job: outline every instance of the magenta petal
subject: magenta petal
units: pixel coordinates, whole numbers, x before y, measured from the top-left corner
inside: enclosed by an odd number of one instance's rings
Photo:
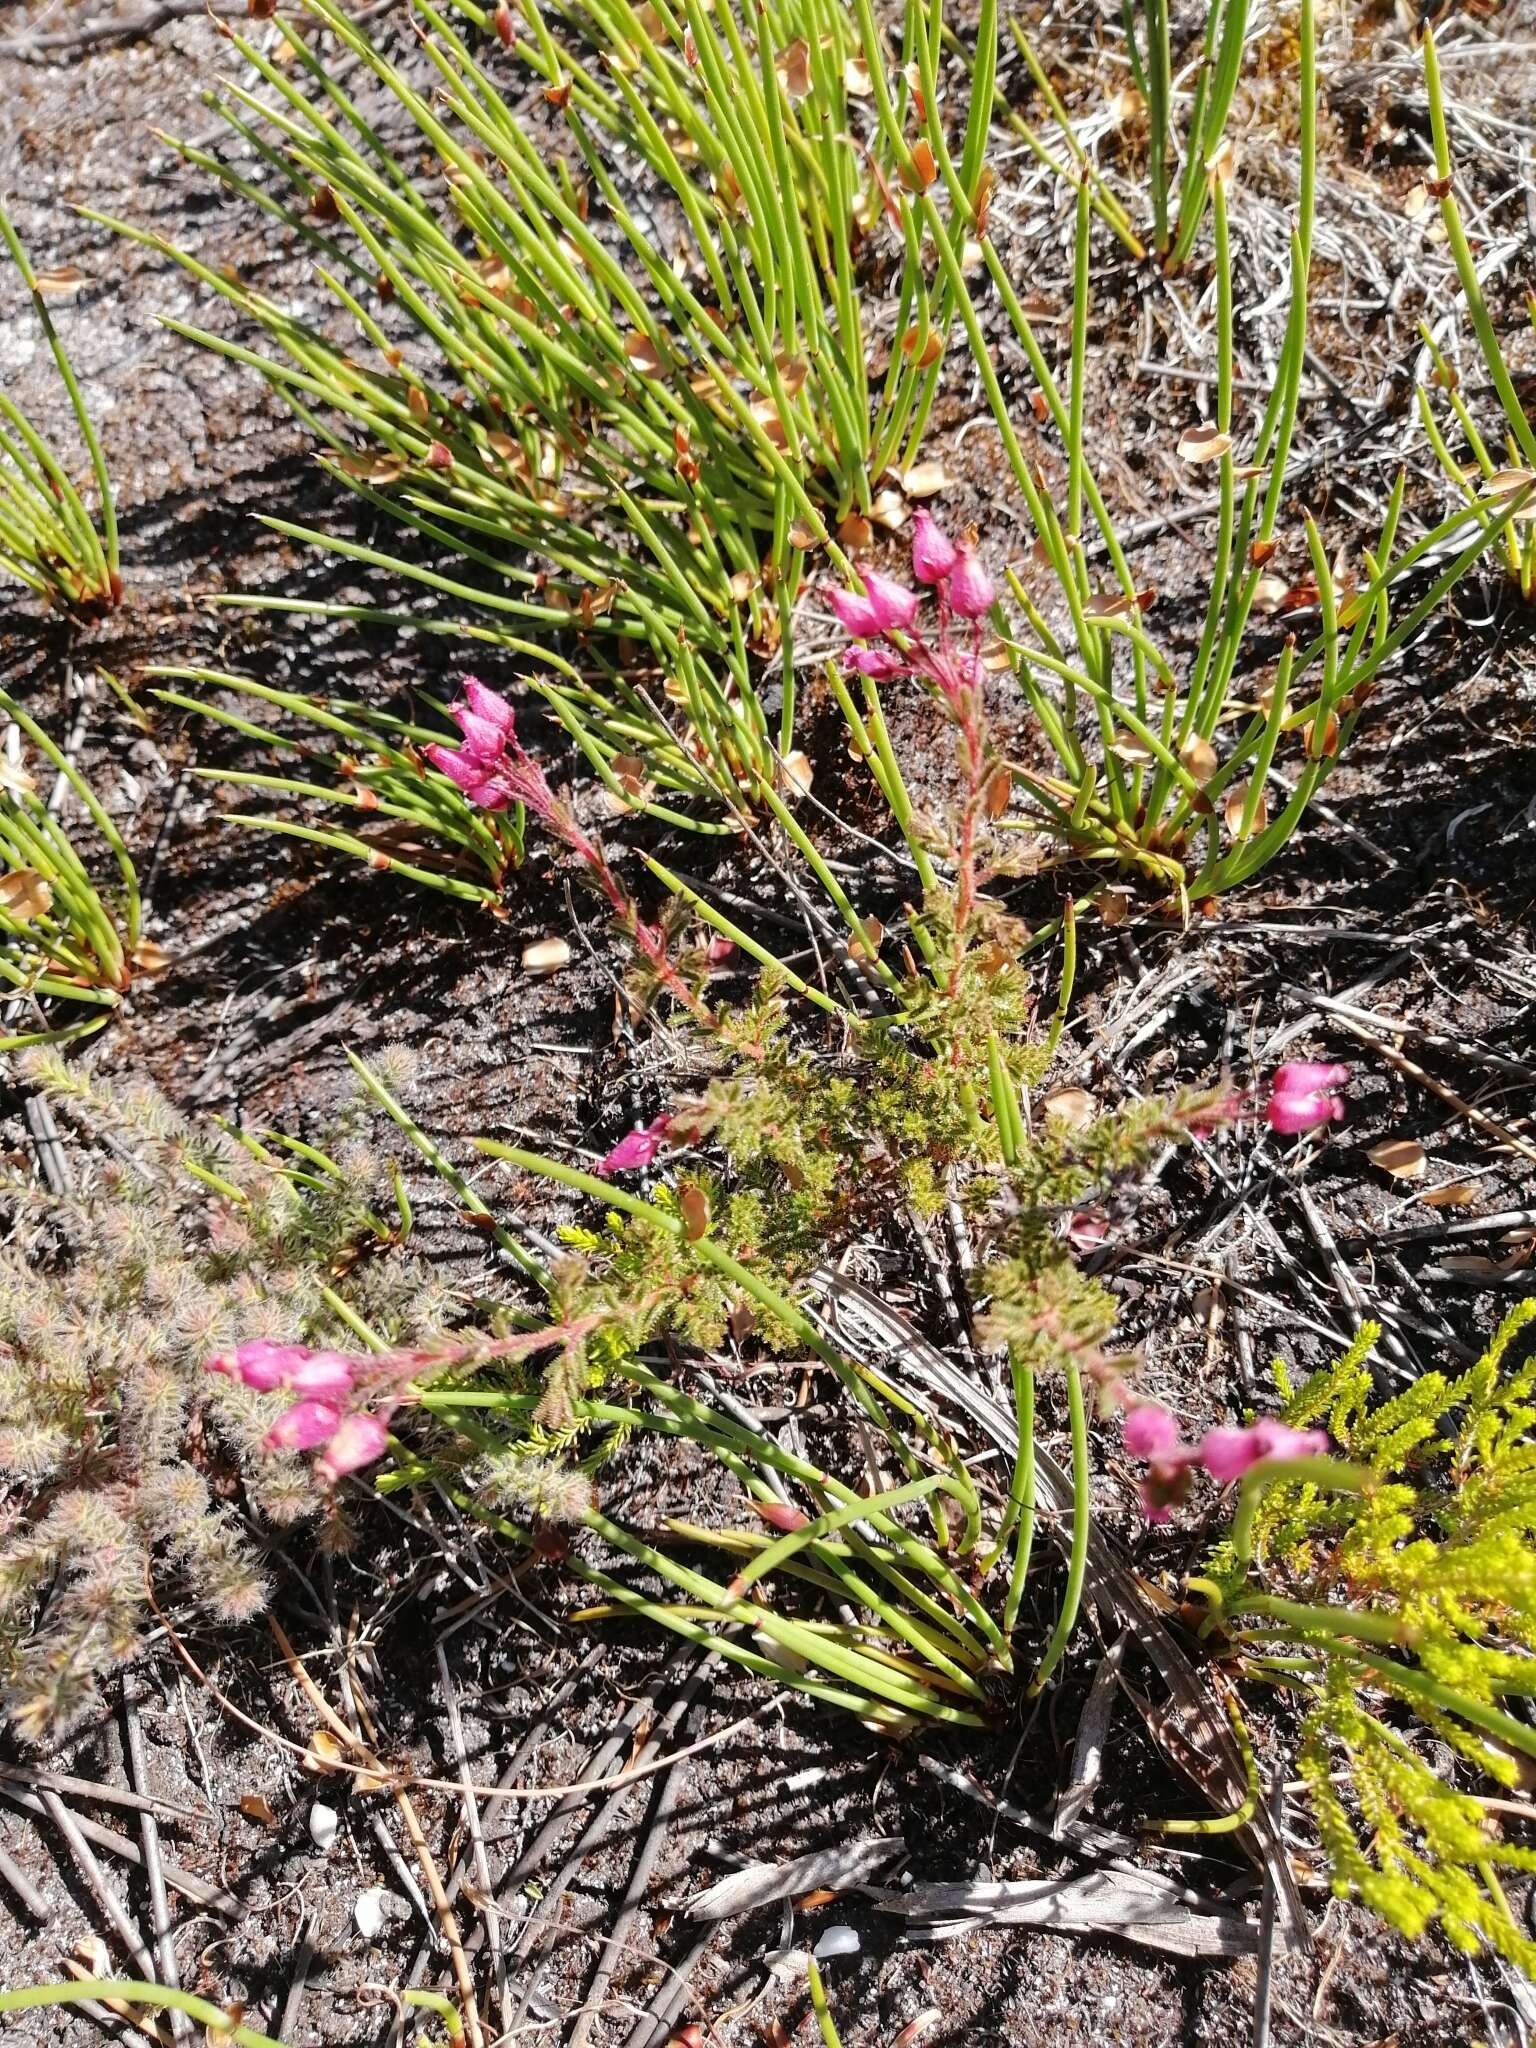
[[[962,546],[958,551],[958,560],[948,582],[948,599],[951,608],[958,616],[969,619],[980,618],[990,610],[996,599],[995,587],[972,549]]]
[[[857,647],[847,650],[843,657],[843,669],[861,674],[873,680],[888,680],[908,672],[909,663],[893,649]]]
[[[281,1345],[259,1338],[240,1346],[232,1357],[233,1374],[253,1390],[265,1392],[289,1384],[289,1374],[311,1356],[306,1346]]]
[[[1276,1094],[1307,1094],[1334,1089],[1347,1083],[1351,1073],[1349,1065],[1338,1063],[1291,1062],[1284,1064],[1275,1071],[1270,1089]]]
[[[263,1440],[263,1448],[269,1452],[285,1450],[294,1451],[309,1449],[328,1440],[341,1422],[340,1412],[333,1402],[317,1398],[306,1398],[293,1405],[271,1426]]]
[[[1208,1431],[1198,1447],[1198,1459],[1207,1472],[1221,1484],[1229,1484],[1242,1477],[1263,1453],[1256,1443],[1254,1430],[1229,1427],[1217,1427]]]
[[[882,629],[874,607],[867,596],[832,588],[827,592],[830,604],[844,630],[853,637],[861,639],[877,637]]]
[[[868,601],[876,621],[876,630],[882,634],[906,629],[913,623],[920,605],[920,596],[900,582],[877,571],[866,569],[861,571],[865,583]]]
[[[425,746],[424,753],[436,768],[467,793],[484,778],[481,766],[467,754],[457,749],[432,743]]]
[[[646,1128],[634,1130],[627,1134],[599,1164],[599,1173],[638,1169],[650,1165],[659,1151],[670,1124],[670,1118],[660,1117]]]
[[[1343,1104],[1333,1095],[1321,1092],[1272,1095],[1266,1109],[1266,1119],[1276,1132],[1285,1135],[1297,1135],[1343,1117]]]
[[[460,752],[486,766],[494,765],[502,758],[505,746],[505,735],[499,727],[462,706],[455,706],[454,713],[464,738]]]
[[[1249,1433],[1254,1445],[1257,1459],[1287,1460],[1326,1452],[1330,1446],[1327,1433],[1320,1429],[1299,1431],[1270,1418],[1254,1424]]]
[[[958,559],[958,549],[925,508],[921,508],[915,513],[911,557],[913,574],[920,581],[930,585],[939,583],[952,573]]]
[[[1153,1402],[1141,1402],[1127,1410],[1123,1423],[1123,1441],[1128,1455],[1140,1459],[1152,1459],[1166,1456],[1178,1446],[1180,1433],[1178,1421],[1168,1410]]]
[[[384,1423],[373,1415],[355,1414],[346,1417],[338,1424],[317,1467],[320,1476],[333,1481],[374,1461],[383,1454],[387,1446],[387,1431]]]
[[[465,677],[464,682],[464,698],[471,714],[496,730],[503,740],[513,737],[515,714],[513,705],[497,692],[489,688],[473,677]]]
[[[357,1361],[335,1352],[316,1352],[297,1364],[285,1375],[284,1384],[297,1394],[331,1399],[344,1398],[352,1389]]]

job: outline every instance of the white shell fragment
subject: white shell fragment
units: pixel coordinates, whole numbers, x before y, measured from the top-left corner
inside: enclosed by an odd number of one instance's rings
[[[521,962],[524,971],[535,974],[553,974],[569,964],[571,957],[571,949],[567,941],[557,935],[530,942],[522,949]]]
[[[354,1905],[354,1922],[360,1934],[369,1941],[376,1939],[390,1919],[394,1917],[394,1909],[397,1903],[391,1894],[382,1887],[373,1886],[360,1893]]]
[[[861,1946],[860,1937],[855,1929],[847,1925],[835,1925],[825,1930],[814,1946],[813,1953],[818,1963],[838,1957],[858,1954]]]
[[[308,1822],[309,1832],[314,1846],[322,1852],[328,1851],[335,1842],[339,1825],[339,1818],[335,1809],[317,1800],[311,1807]]]

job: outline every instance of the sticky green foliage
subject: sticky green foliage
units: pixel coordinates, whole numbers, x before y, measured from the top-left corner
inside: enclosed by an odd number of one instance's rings
[[[316,1513],[323,1500],[300,1459],[260,1455],[260,1440],[286,1402],[201,1370],[207,1357],[257,1336],[355,1347],[359,1331],[426,1336],[442,1328],[443,1297],[423,1267],[389,1248],[393,1233],[374,1210],[380,1162],[345,1123],[331,1140],[335,1153],[286,1141],[246,1142],[184,1120],[151,1087],[110,1088],[53,1053],[33,1053],[30,1076],[81,1134],[70,1155],[81,1192],[55,1200],[21,1179],[0,1186],[9,1231],[0,1266],[0,1468],[19,1516],[0,1541],[0,1678],[11,1723],[26,1737],[43,1740],[88,1708],[98,1677],[133,1655],[146,1610],[146,1583],[227,1623],[245,1619],[264,1605],[267,1581],[232,1509],[217,1496],[217,1471],[230,1452],[242,1462],[250,1498],[279,1524]]]
[[[1334,1366],[1286,1396],[1285,1422],[1326,1426],[1359,1478],[1357,1489],[1338,1492],[1326,1475],[1289,1480],[1282,1467],[1263,1485],[1246,1539],[1219,1550],[1209,1569],[1223,1599],[1215,1626],[1252,1673],[1301,1692],[1306,1708],[1299,1755],[1337,1892],[1356,1892],[1396,1928],[1415,1936],[1435,1922],[1460,1949],[1491,1948],[1528,1974],[1536,1973],[1536,1946],[1514,1922],[1499,1873],[1536,1870],[1536,1852],[1505,1842],[1496,1815],[1432,1768],[1412,1738],[1437,1738],[1473,1773],[1508,1791],[1522,1782],[1522,1759],[1536,1755],[1536,1733],[1507,1706],[1536,1692],[1536,1359],[1522,1335],[1536,1322],[1535,1299],[1513,1309],[1480,1362],[1454,1378],[1433,1371],[1390,1400],[1375,1398],[1367,1363],[1374,1327]],[[1342,1759],[1347,1772],[1341,1785],[1330,1778]]]

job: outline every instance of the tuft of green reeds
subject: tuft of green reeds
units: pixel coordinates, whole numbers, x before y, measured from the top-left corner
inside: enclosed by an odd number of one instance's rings
[[[1434,378],[1471,454],[1470,464],[1458,460],[1437,419],[1431,392],[1420,386],[1417,402],[1426,434],[1445,474],[1471,504],[1503,508],[1509,515],[1499,541],[1512,579],[1527,602],[1536,599],[1536,430],[1515,385],[1482,288],[1457,201],[1444,98],[1433,33],[1426,28],[1424,39],[1425,75],[1436,173],[1432,188],[1480,356],[1504,414],[1505,447],[1500,461],[1458,386],[1457,374],[1426,328],[1420,330],[1433,363]],[[1536,295],[1527,295],[1527,312],[1536,330]]]
[[[63,382],[92,467],[99,499],[101,532],[63,464],[16,402],[0,389],[0,573],[23,584],[79,620],[93,619],[113,609],[122,599],[115,507],[103,452],[72,367],[56,331],[31,262],[5,210],[0,205],[0,237],[23,284]]]
[[[117,890],[105,892],[33,775],[23,746],[0,755],[0,982],[9,990],[0,1051],[76,1038],[99,1029],[131,983],[141,943],[139,890],[135,866],[116,826],[70,758],[35,719],[7,693],[0,691],[0,712],[86,812],[116,869]],[[82,1017],[58,1019],[58,1006],[83,1010]]]
[[[212,95],[249,167],[185,146],[187,156],[310,248],[335,320],[322,325],[139,229],[240,312],[265,349],[185,325],[177,330],[258,370],[315,430],[332,473],[415,537],[404,554],[275,521],[281,530],[446,598],[429,616],[329,608],[496,643],[515,655],[618,805],[706,831],[749,831],[767,811],[808,861],[819,857],[796,818],[792,743],[807,634],[802,599],[813,568],[847,584],[881,520],[903,519],[947,357],[960,349],[974,370],[1034,536],[1033,560],[1008,575],[1018,621],[997,607],[988,657],[1011,670],[1058,763],[1010,778],[1023,807],[1008,818],[1093,875],[1126,874],[1183,909],[1253,878],[1286,842],[1347,742],[1380,674],[1521,507],[1479,494],[1421,539],[1400,546],[1401,483],[1356,574],[1307,517],[1294,529],[1285,501],[1307,340],[1317,81],[1312,0],[1300,16],[1300,151],[1290,310],[1272,394],[1251,422],[1236,406],[1225,124],[1245,31],[1240,5],[1212,7],[1178,196],[1162,200],[1173,252],[1209,211],[1215,240],[1215,414],[1179,443],[1192,480],[1213,471],[1219,499],[1205,613],[1193,653],[1161,642],[1096,474],[1086,404],[1092,234],[1104,210],[1085,171],[1078,185],[1069,351],[1058,368],[989,228],[998,172],[988,161],[999,27],[997,0],[981,5],[963,107],[946,100],[943,20],[911,0],[888,38],[869,0],[635,7],[623,0],[421,10],[432,91],[329,0],[305,0],[314,22],[409,118],[417,150],[392,150],[295,24],[277,18],[283,64],[231,30],[231,43],[259,82]],[[823,672],[926,886],[944,878],[948,851],[916,817],[887,742],[877,689]],[[1029,367],[1037,419],[1025,424],[1004,389],[986,333],[994,302]],[[1396,587],[1428,563],[1435,572],[1410,606],[1395,605]],[[553,137],[537,138],[513,102],[528,91]],[[1149,88],[1167,38],[1150,13]]]

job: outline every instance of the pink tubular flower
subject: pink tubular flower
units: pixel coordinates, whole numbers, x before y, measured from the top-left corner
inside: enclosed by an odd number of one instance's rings
[[[1165,1457],[1179,1445],[1180,1433],[1177,1420],[1168,1410],[1153,1402],[1139,1402],[1127,1410],[1123,1423],[1123,1441],[1128,1454],[1139,1459],[1156,1459]]]
[[[241,1345],[232,1353],[206,1359],[204,1369],[236,1379],[256,1391],[265,1392],[288,1385],[291,1372],[311,1355],[306,1347],[298,1345],[280,1345],[265,1339],[256,1339]]]
[[[996,599],[995,587],[972,549],[965,544],[956,549],[957,561],[948,581],[948,601],[952,610],[960,617],[973,620],[982,617],[990,610]]]
[[[916,615],[920,601],[917,594],[896,580],[872,569],[860,569],[866,590],[863,595],[837,590],[829,591],[829,599],[841,625],[853,637],[861,639],[875,638],[890,632],[910,627]]]
[[[599,1164],[598,1172],[603,1173],[642,1168],[652,1163],[669,1131],[671,1119],[662,1115],[646,1127],[630,1131]]]
[[[1267,1460],[1287,1460],[1326,1452],[1329,1440],[1324,1430],[1299,1431],[1270,1418],[1244,1428],[1219,1427],[1208,1431],[1198,1448],[1198,1457],[1205,1470],[1220,1483],[1229,1484],[1243,1477],[1254,1465]]]
[[[855,647],[844,652],[843,666],[847,671],[859,673],[873,680],[888,680],[908,672],[910,663],[894,649]]]
[[[341,1421],[341,1414],[334,1402],[316,1397],[310,1397],[295,1403],[268,1430],[263,1440],[263,1449],[269,1452],[306,1450],[327,1442],[336,1431]]]
[[[959,556],[956,546],[924,507],[915,512],[911,554],[912,570],[915,577],[925,584],[934,585],[942,583],[955,569]]]
[[[374,1415],[352,1413],[338,1423],[316,1468],[317,1473],[329,1483],[374,1461],[383,1454],[387,1446],[387,1430],[384,1422]]]
[[[357,1363],[343,1354],[332,1352],[317,1352],[308,1355],[293,1365],[285,1375],[281,1383],[297,1394],[331,1400],[342,1398],[351,1392]]]
[[[1341,1063],[1299,1063],[1283,1064],[1274,1075],[1264,1116],[1277,1133],[1292,1135],[1344,1118],[1344,1104],[1332,1090],[1347,1082],[1351,1069]]]
[[[1221,1484],[1228,1484],[1242,1477],[1260,1455],[1253,1446],[1251,1430],[1230,1427],[1216,1427],[1207,1432],[1199,1447],[1200,1463]]]
[[[1298,1431],[1274,1419],[1264,1419],[1252,1424],[1250,1434],[1257,1448],[1259,1460],[1287,1460],[1326,1453],[1329,1448],[1329,1439],[1326,1431],[1320,1428]]]

